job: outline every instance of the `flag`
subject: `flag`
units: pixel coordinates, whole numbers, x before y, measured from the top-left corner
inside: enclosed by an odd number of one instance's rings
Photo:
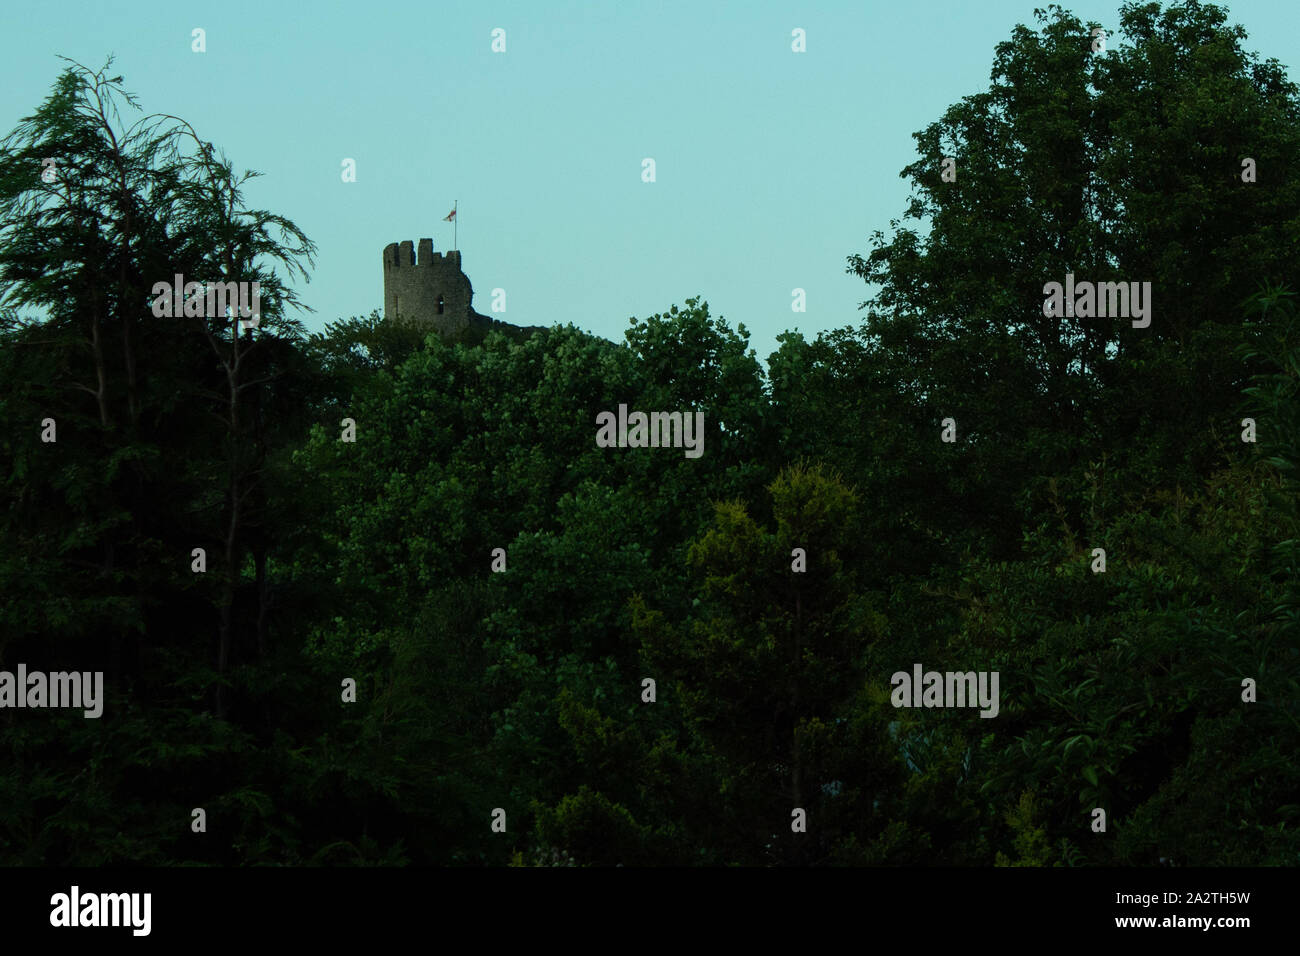
[[[456,211],[454,208],[444,219],[443,221],[453,221],[456,215]]]

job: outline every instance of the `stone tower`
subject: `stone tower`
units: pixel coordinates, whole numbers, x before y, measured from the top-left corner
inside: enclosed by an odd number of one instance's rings
[[[418,245],[418,262],[412,241],[390,244],[383,249],[383,268],[385,317],[391,321],[402,320],[432,325],[445,334],[460,335],[471,326],[494,324],[489,317],[478,314],[472,307],[473,290],[469,279],[461,269],[461,252],[434,253],[432,239],[421,238]]]

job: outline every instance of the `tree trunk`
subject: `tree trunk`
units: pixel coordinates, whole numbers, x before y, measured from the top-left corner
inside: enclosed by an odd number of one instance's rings
[[[265,544],[259,544],[255,551],[258,611],[257,620],[257,643],[259,659],[265,657],[266,651],[266,640],[268,613],[268,601],[267,568],[268,558]]]
[[[238,539],[241,511],[241,502],[239,474],[239,422],[238,389],[233,371],[227,371],[230,390],[229,424],[230,434],[230,453],[228,487],[229,510],[223,556],[226,573],[221,602],[218,660],[218,673],[223,679],[228,671],[233,640],[233,606],[237,584],[241,569],[238,563]],[[217,717],[222,720],[227,714],[228,700],[224,680],[217,686]]]
[[[791,705],[792,719],[791,759],[791,786],[792,808],[803,808],[807,813],[807,808],[804,803],[802,755],[799,726],[801,717],[800,708],[799,679],[802,654],[802,603],[800,589],[795,589],[796,604],[794,644],[794,659],[792,663]],[[791,833],[793,840],[791,860],[795,865],[800,865],[806,861],[806,842],[809,836],[805,833]]]
[[[107,430],[110,426],[110,421],[107,400],[107,393],[106,370],[100,331],[100,317],[97,302],[91,320],[91,335],[92,350],[96,372],[97,386],[96,394],[101,424]]]

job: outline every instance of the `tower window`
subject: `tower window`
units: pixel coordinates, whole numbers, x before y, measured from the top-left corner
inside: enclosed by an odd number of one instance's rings
[[[440,294],[437,299],[436,308],[437,314],[444,314],[444,297]]]

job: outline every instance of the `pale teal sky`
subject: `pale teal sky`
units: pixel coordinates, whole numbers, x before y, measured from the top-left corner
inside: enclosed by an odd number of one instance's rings
[[[261,170],[247,198],[295,221],[320,248],[315,272],[299,294],[318,311],[305,317],[309,327],[382,308],[381,249],[389,242],[433,236],[436,249],[451,248],[452,225],[440,221],[459,199],[459,243],[479,311],[488,312],[493,287],[507,290],[507,320],[527,326],[569,322],[620,342],[629,316],[645,317],[700,294],[716,313],[747,326],[761,360],[784,329],[815,332],[858,323],[866,286],[845,272],[847,255],[868,250],[868,234],[903,214],[908,186],[897,173],[915,157],[911,135],[965,95],[987,89],[994,47],[1047,0],[851,0],[817,3],[678,0],[506,3],[103,2],[6,3],[0,35],[0,133],[38,106],[63,66],[56,53],[98,68],[109,52],[145,111],[178,114],[227,151],[237,167]],[[1239,0],[1226,6],[1250,35],[1245,47],[1294,69],[1300,62],[1300,4],[1293,0]],[[1115,27],[1119,2],[1064,3],[1079,18]],[[790,311],[795,286],[807,289],[807,313]],[[193,28],[206,29],[207,53],[190,52]],[[806,30],[807,53],[791,53],[791,30]],[[357,183],[340,181],[345,156],[357,161]],[[644,157],[657,161],[657,183],[640,180]],[[506,53],[491,52],[492,29],[506,30]]]

